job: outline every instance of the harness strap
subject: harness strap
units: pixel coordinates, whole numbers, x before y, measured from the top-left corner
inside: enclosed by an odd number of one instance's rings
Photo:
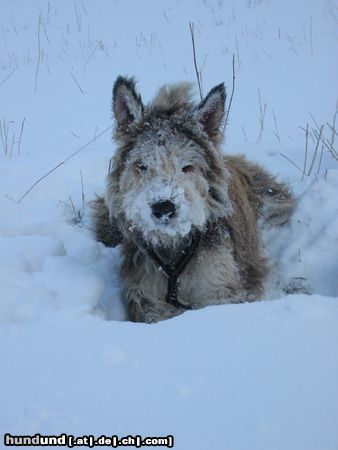
[[[152,248],[147,247],[146,250],[149,256],[152,258],[167,277],[168,279],[166,301],[167,302],[178,308],[182,308],[188,310],[193,308],[188,305],[181,304],[178,300],[178,295],[180,276],[190,261],[200,242],[201,233],[198,230],[194,235],[188,248],[182,251],[182,255],[181,256],[176,263],[172,265],[164,263],[162,260],[155,252]]]

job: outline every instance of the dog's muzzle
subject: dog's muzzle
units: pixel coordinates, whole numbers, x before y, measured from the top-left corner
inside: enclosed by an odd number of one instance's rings
[[[172,201],[168,200],[161,200],[161,201],[154,203],[151,205],[152,215],[156,218],[158,219],[165,218],[171,219],[175,217],[176,213],[176,207],[174,203]]]

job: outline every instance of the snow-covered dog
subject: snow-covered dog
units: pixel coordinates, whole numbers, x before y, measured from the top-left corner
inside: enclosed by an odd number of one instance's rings
[[[225,90],[223,83],[214,87],[198,105],[193,102],[190,83],[181,83],[162,87],[151,103],[145,106],[135,88],[135,81],[131,78],[118,77],[113,88],[113,110],[117,123],[115,137],[118,147],[110,167],[105,198],[98,198],[94,203],[96,238],[108,246],[122,245],[121,278],[130,321],[150,323],[170,318],[185,311],[213,304],[237,303],[259,299],[262,294],[262,283],[268,271],[268,264],[263,255],[260,233],[263,227],[283,225],[288,219],[293,209],[293,197],[286,186],[279,183],[261,167],[248,161],[242,156],[224,155],[220,148],[222,137],[221,125],[224,116]]]

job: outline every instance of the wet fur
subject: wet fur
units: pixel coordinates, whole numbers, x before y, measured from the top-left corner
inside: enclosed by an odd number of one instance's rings
[[[144,250],[144,245],[151,245],[162,259],[168,262],[174,262],[188,244],[195,228],[201,231],[201,241],[196,252],[180,278],[179,301],[194,308],[200,308],[211,304],[236,303],[261,299],[263,292],[263,282],[268,272],[269,262],[265,259],[260,235],[263,228],[281,226],[287,221],[292,212],[294,200],[287,186],[278,182],[260,166],[250,162],[243,156],[224,155],[220,149],[222,134],[220,130],[224,112],[225,90],[223,85],[216,86],[198,106],[193,102],[190,85],[186,83],[162,87],[151,104],[144,106],[133,79],[119,77],[115,84],[113,94],[113,109],[117,123],[115,138],[118,148],[112,162],[112,168],[107,180],[107,190],[105,198],[98,198],[93,202],[96,238],[108,246],[122,245],[121,276],[129,320],[149,323],[170,318],[185,311],[165,302],[167,287],[167,278]],[[129,218],[126,205],[126,196],[138,195],[139,190],[145,189],[160,173],[170,189],[169,171],[182,184],[188,207],[193,207],[194,203],[189,197],[201,196],[200,204],[207,217],[202,224],[192,220],[191,231],[184,235],[171,236],[156,230],[148,232]],[[180,174],[178,167],[170,167],[180,161],[182,154],[190,155],[196,168],[189,179]],[[148,154],[145,158],[152,163],[153,176],[134,173],[135,161],[143,151]],[[176,141],[182,142],[182,149],[177,149]],[[142,175],[144,179],[143,186],[139,179]]]

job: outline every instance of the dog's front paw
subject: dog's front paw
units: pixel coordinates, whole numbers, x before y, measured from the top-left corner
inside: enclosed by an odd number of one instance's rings
[[[174,306],[167,303],[159,302],[160,303],[151,302],[148,300],[143,298],[139,301],[133,300],[129,301],[128,308],[128,316],[129,320],[133,322],[154,323],[164,320],[166,320],[181,314],[184,311]]]
[[[145,313],[141,305],[141,301],[131,300],[128,303],[128,320],[132,322],[138,322],[151,323],[146,320]]]

